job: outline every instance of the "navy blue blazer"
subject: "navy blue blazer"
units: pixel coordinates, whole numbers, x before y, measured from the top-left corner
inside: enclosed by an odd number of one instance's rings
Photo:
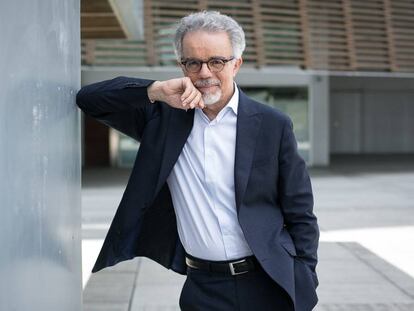
[[[304,161],[299,157],[290,119],[280,111],[252,100],[240,90],[237,126],[235,164],[235,195],[239,224],[252,251],[271,278],[287,291],[295,305],[295,311],[310,311],[317,302],[316,289],[318,282],[315,270],[319,235],[317,220],[313,212],[313,198],[311,185]],[[145,256],[181,274],[186,274],[184,250],[177,233],[176,218],[168,186],[166,181],[192,129],[194,110],[175,109],[162,102],[149,103],[146,87],[154,81],[134,78],[119,77],[114,79],[85,86],[77,94],[77,104],[86,114],[135,139],[141,143],[128,183],[92,272],[96,272],[104,268],[137,256]]]

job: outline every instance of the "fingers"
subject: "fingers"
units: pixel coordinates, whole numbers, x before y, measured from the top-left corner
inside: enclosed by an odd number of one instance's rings
[[[200,92],[198,90],[194,88],[186,99],[182,102],[183,106],[183,107],[194,108],[197,104],[201,96]]]
[[[189,102],[189,107],[192,108],[198,107],[202,109],[204,108],[204,104],[199,102],[202,101],[202,96],[200,92],[198,91],[197,91],[194,98],[193,98],[191,102]]]
[[[181,100],[183,103],[192,92],[195,88],[191,81],[188,77],[186,77],[182,79],[183,87],[184,91],[182,95],[181,96]]]
[[[192,109],[196,107],[203,108],[204,108],[204,103],[202,100],[202,95],[198,89],[194,86],[189,78],[184,78],[184,91],[181,97],[183,107],[186,108],[190,108]]]

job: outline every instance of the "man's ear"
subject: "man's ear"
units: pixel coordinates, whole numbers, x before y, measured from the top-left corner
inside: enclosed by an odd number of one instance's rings
[[[243,62],[242,58],[241,57],[237,59],[236,59],[233,66],[233,76],[234,78],[237,74]]]

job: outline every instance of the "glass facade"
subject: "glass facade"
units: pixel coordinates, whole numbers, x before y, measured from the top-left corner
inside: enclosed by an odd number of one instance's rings
[[[139,142],[138,142],[131,138],[121,133],[118,133],[119,137],[117,141],[118,146],[117,146],[116,165],[119,167],[132,167],[135,160],[136,154],[138,150],[139,146]],[[111,131],[115,131],[112,128]]]
[[[288,115],[292,120],[294,127],[294,132],[298,145],[299,153],[307,163],[309,161],[310,145],[310,135],[309,131],[310,127],[309,120],[309,110],[308,89],[305,87],[297,88],[299,87],[292,87],[288,88],[243,88],[243,91],[252,98],[260,102],[271,106],[280,110]]]

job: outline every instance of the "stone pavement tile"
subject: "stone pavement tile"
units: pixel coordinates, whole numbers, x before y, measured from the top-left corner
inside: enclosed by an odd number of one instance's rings
[[[129,311],[129,302],[127,303],[118,303],[98,302],[88,302],[83,304],[83,311]]]
[[[140,266],[139,271],[130,311],[176,310],[179,310],[178,306],[178,302],[182,287],[187,276],[180,275],[172,271],[167,269],[153,261],[143,257]]]
[[[414,223],[414,207],[410,208],[406,203],[400,202],[405,207],[399,207],[395,205],[382,206],[380,205],[374,208],[354,208],[350,212],[351,208],[320,208],[320,206],[316,206],[315,211],[318,218],[320,229],[325,231],[330,230],[353,229],[371,228],[380,227],[407,226],[412,226]]]
[[[137,286],[152,285],[160,284],[161,285],[173,285],[182,286],[186,278],[186,275],[181,275],[171,270],[167,269],[159,264],[151,260],[146,258],[142,258],[141,261],[138,273]]]
[[[132,302],[130,311],[156,310],[168,310],[178,308],[178,302],[182,287],[181,285],[163,285],[158,284],[154,285],[137,286],[135,289],[134,296]]]
[[[130,301],[132,289],[133,289],[135,278],[135,273],[110,273],[98,273],[92,276],[91,277],[84,291],[83,298],[84,302],[124,302],[128,303]]]
[[[383,260],[360,245],[356,243],[321,243],[320,253],[319,251],[320,259],[318,269],[320,284],[318,288],[319,302],[314,311],[410,311],[414,311],[414,290],[413,292],[414,279]]]
[[[386,210],[391,210],[396,207],[403,208],[412,208],[414,204],[412,200],[413,196],[412,191],[407,191],[407,185],[412,185],[410,178],[403,175],[399,175],[399,180],[389,180],[387,176],[381,176],[374,175],[370,176],[363,176],[348,178],[327,178],[316,176],[312,178],[312,182],[314,190],[316,210],[325,209],[336,210],[345,209],[349,212],[357,211],[370,210],[374,208],[383,208]]]
[[[316,307],[313,311],[414,311],[414,303],[404,304],[397,303],[393,304],[377,304],[379,303],[372,304],[368,303],[362,304],[355,304],[352,303],[348,304],[321,304]]]
[[[161,305],[163,306],[144,306],[140,307],[137,309],[132,309],[128,311],[137,311],[135,310],[144,311],[180,311],[180,308],[177,306],[167,306]]]
[[[329,243],[323,242],[319,244],[318,253],[318,261],[319,259],[318,267],[319,269],[319,264],[323,261],[330,261],[335,262],[335,260],[340,260],[344,259],[351,258],[353,257],[349,251],[346,248],[342,247],[338,247],[337,243]]]
[[[363,261],[373,269],[383,276],[383,278],[387,280],[402,291],[414,301],[414,279],[410,276],[405,273],[368,250],[360,245],[356,243],[340,243],[347,248],[356,256]]]
[[[85,305],[92,310],[100,310],[98,306],[108,306],[114,310],[124,310],[125,305],[129,307],[136,280],[139,264],[139,260],[137,259],[122,262],[112,267],[107,268],[91,275],[83,294],[83,300]]]

